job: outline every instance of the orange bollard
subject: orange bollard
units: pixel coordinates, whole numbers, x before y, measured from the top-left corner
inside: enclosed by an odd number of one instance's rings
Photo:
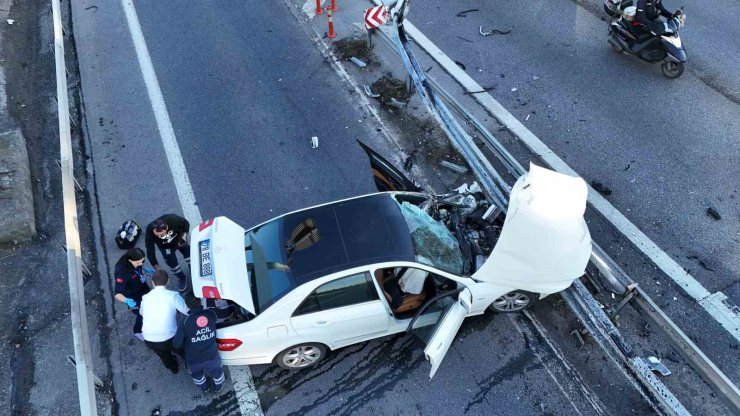
[[[324,13],[323,10],[321,3],[321,0],[316,0],[316,15],[320,15]]]
[[[327,7],[328,25],[328,31],[327,36],[329,39],[333,39],[337,36],[335,31],[334,28],[332,14],[332,9],[329,7]]]
[[[330,9],[334,12],[338,11],[338,8],[336,4],[336,0],[331,0],[331,4]]]

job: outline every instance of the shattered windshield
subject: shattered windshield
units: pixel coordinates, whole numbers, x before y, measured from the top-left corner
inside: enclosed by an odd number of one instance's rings
[[[407,202],[401,202],[401,209],[413,241],[416,260],[421,263],[458,275],[462,274],[463,266],[463,257],[457,240],[445,225],[435,220],[420,208]]]

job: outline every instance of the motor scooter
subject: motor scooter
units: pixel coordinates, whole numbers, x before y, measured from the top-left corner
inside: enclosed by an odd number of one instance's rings
[[[686,16],[681,10],[673,17],[664,21],[659,34],[635,20],[636,7],[631,5],[633,1],[606,0],[604,6],[606,12],[613,18],[609,25],[609,43],[615,51],[635,56],[644,61],[651,63],[662,62],[661,69],[664,76],[673,79],[680,77],[684,70],[684,66],[687,60],[687,56],[678,32],[684,25]]]

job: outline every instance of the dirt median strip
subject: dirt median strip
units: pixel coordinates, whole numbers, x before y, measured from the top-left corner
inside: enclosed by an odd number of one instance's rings
[[[28,157],[25,140],[20,130],[11,130],[0,134],[0,243],[27,241],[36,235],[36,229],[34,208]]]

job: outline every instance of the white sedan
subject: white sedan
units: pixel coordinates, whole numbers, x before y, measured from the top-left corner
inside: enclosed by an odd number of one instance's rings
[[[331,350],[404,331],[413,332],[426,344],[424,352],[431,365],[430,378],[434,375],[465,317],[484,313],[488,308],[504,312],[520,311],[539,298],[563,290],[583,274],[591,252],[591,240],[584,218],[587,189],[584,181],[532,165],[528,174],[520,178],[512,189],[507,216],[486,201],[479,189],[463,187],[451,194],[433,195],[420,192],[417,187],[372,150],[363,146],[370,157],[376,183],[382,192],[329,203],[286,214],[247,230],[225,217],[210,219],[192,230],[192,280],[194,293],[211,305],[220,305],[228,316],[218,325],[217,342],[225,365],[275,364],[288,369],[308,368],[320,361]]]

